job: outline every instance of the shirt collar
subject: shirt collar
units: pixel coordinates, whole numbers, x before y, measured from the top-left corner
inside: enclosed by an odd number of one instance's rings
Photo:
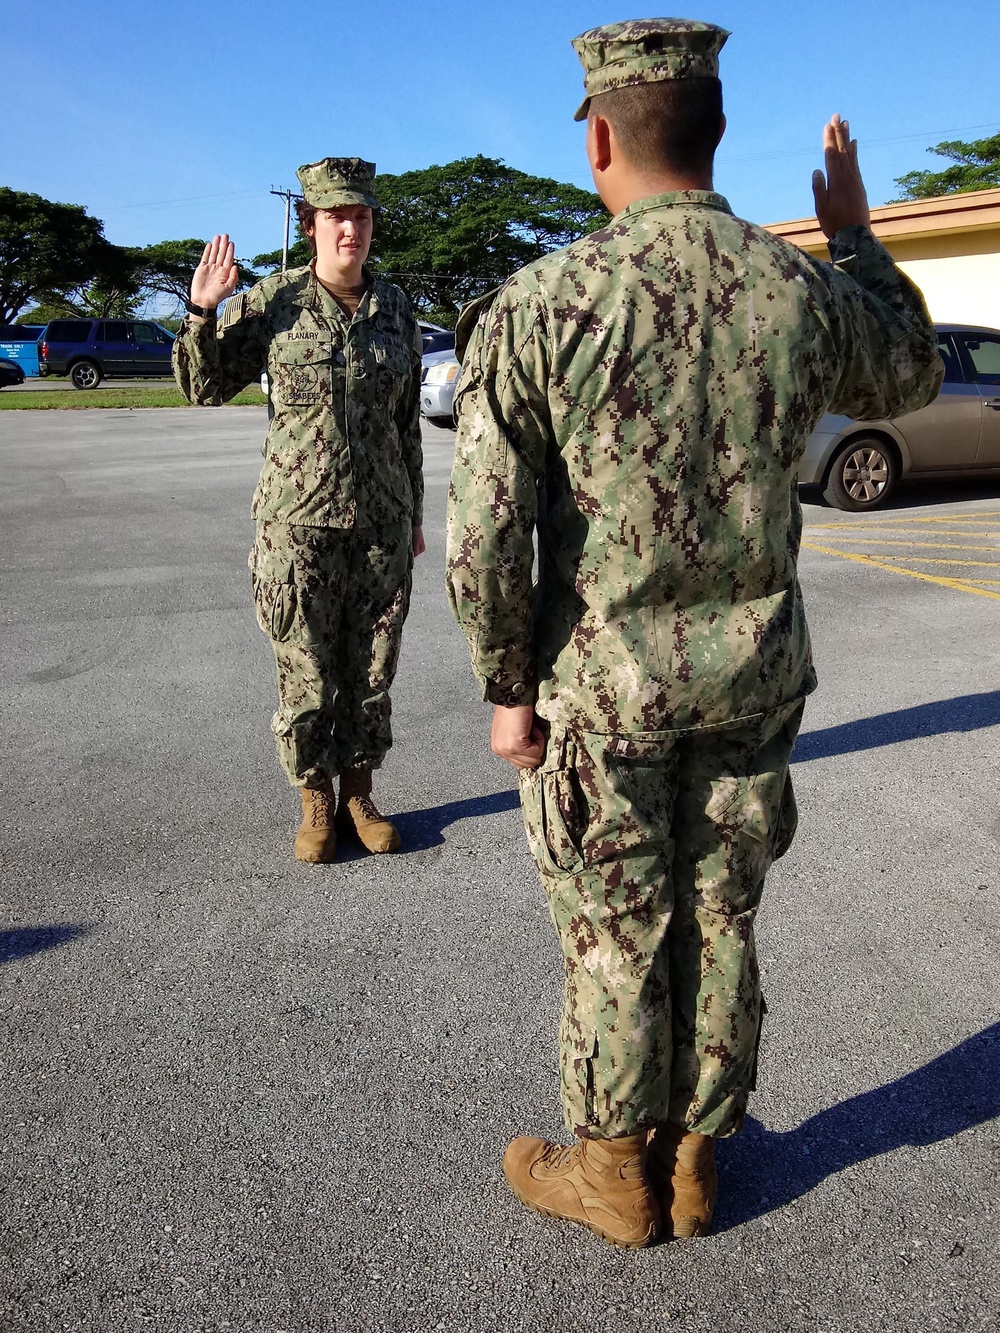
[[[302,294],[301,305],[329,314],[332,310],[346,323],[350,322],[346,313],[337,301],[320,283],[315,272],[315,261],[312,261],[306,272],[306,282]],[[366,288],[359,305],[356,318],[369,318],[379,311],[379,303],[377,291],[378,281],[366,264],[362,270]]]
[[[652,210],[671,207],[703,207],[731,214],[732,210],[725,197],[713,191],[697,190],[680,190],[648,196],[634,202],[617,214],[612,223],[625,218],[630,218]]]

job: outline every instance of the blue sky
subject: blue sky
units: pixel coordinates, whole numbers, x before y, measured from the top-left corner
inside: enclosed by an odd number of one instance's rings
[[[106,0],[89,8],[67,0],[12,4],[4,14],[4,126],[0,184],[88,207],[115,243],[137,245],[229,230],[245,258],[280,245],[283,211],[268,187],[295,186],[294,168],[329,154],[363,155],[392,173],[482,152],[525,171],[589,186],[581,126],[571,119],[582,93],[582,72],[568,40],[587,27],[651,12],[583,0],[502,0],[498,3],[311,0]],[[818,146],[822,122],[835,110],[851,118],[873,204],[893,198],[895,176],[937,162],[923,150],[945,138],[979,138],[1000,129],[1000,98],[996,73],[996,0],[961,0],[946,6],[924,0],[841,0],[833,6],[778,0],[755,3],[717,0],[680,11],[733,30],[721,59],[729,130],[720,149],[715,182],[739,214],[763,223],[811,214],[810,174],[822,162]]]

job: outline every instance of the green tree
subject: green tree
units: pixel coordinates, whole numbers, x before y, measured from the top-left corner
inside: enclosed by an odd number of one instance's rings
[[[969,143],[959,141],[946,141],[926,150],[950,160],[954,163],[942,171],[912,171],[895,180],[903,192],[897,202],[962,192],[969,192],[1000,187],[1000,133]]]
[[[102,223],[80,206],[52,202],[38,195],[0,187],[0,326],[10,323],[29,301],[74,304],[74,295],[96,283],[114,283],[118,272],[117,248],[104,238]]]
[[[43,301],[55,307],[61,306],[59,313],[85,317],[108,318],[126,318],[134,314],[140,301],[140,285],[133,250],[107,243],[96,270],[89,280],[60,292],[46,292],[41,294]]]
[[[189,295],[192,275],[201,259],[205,244],[203,240],[189,238],[184,240],[163,241],[130,252],[134,260],[137,284],[141,299],[148,299],[157,295],[174,297],[180,303]],[[245,288],[259,278],[252,265],[243,260],[238,260],[240,271],[240,288]]]
[[[404,288],[422,316],[452,325],[464,303],[502,283],[513,271],[603,225],[609,218],[597,194],[550,179],[535,177],[482,155],[396,175],[378,175],[373,188],[380,204],[372,249],[371,266]],[[308,262],[309,247],[300,236],[288,255],[290,264]],[[275,268],[280,262],[280,251],[255,257],[254,265]]]

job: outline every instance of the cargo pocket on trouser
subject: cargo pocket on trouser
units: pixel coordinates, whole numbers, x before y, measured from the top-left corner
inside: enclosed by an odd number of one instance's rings
[[[797,831],[798,819],[797,803],[795,798],[790,768],[788,766],[780,803],[773,842],[772,859],[776,860],[787,852]],[[789,714],[783,726],[783,737],[789,760],[800,728],[805,701],[799,700],[789,707]]]
[[[540,873],[558,877],[575,875],[583,868],[583,858],[572,830],[579,827],[580,814],[573,775],[565,768],[545,771],[537,769],[519,771],[519,788],[528,845]]]
[[[566,767],[519,771],[520,794],[527,841],[548,898],[551,916],[560,940],[564,962],[564,991],[560,1030],[560,1079],[566,1127],[584,1135],[595,1122],[593,1061],[597,1051],[593,986],[578,946],[586,947],[587,922],[580,910],[580,883],[576,878],[585,868],[578,840],[582,819],[573,776]],[[565,746],[560,738],[550,737],[546,762],[561,765]]]
[[[288,640],[295,624],[298,602],[293,563],[285,553],[279,554],[255,547],[251,552],[248,563],[250,568],[256,617],[260,629],[275,643],[282,643]]]
[[[597,1107],[596,1070],[599,1048],[597,1035],[589,1033],[582,1037],[574,1038],[565,1032],[565,1015],[560,1035],[561,1055],[561,1077],[565,1125],[570,1131],[579,1137],[589,1137],[593,1129],[602,1123]]]
[[[794,793],[791,772],[787,774],[778,814],[772,854],[775,861],[784,855],[790,847],[797,829],[798,819],[797,805]]]

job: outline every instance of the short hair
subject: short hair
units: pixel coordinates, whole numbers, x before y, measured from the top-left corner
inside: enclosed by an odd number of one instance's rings
[[[620,87],[597,95],[591,101],[591,110],[608,121],[613,128],[618,145],[633,166],[641,170],[667,169],[679,175],[694,174],[711,168],[722,130],[722,82],[713,76],[677,80],[663,80]]]
[[[302,199],[297,199],[294,204],[298,223],[304,237],[308,243],[314,256],[317,252],[315,237],[312,231],[314,227],[317,208]]]

